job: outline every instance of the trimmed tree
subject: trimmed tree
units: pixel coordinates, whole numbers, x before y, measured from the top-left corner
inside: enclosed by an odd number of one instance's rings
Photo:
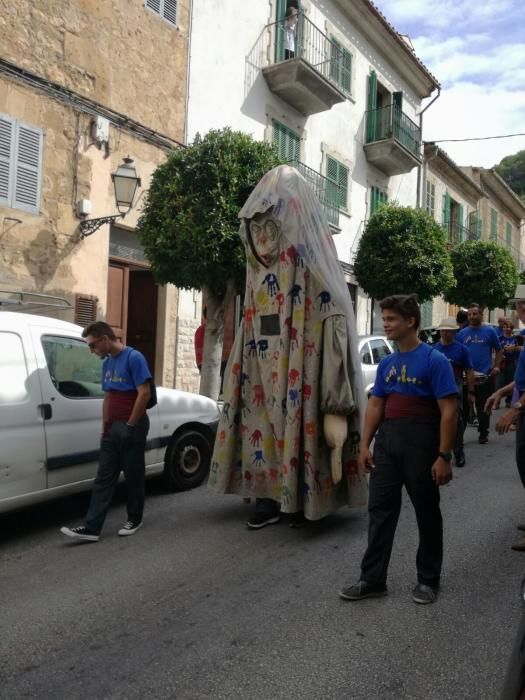
[[[238,213],[252,190],[265,173],[280,162],[271,144],[255,141],[248,135],[227,129],[213,130],[201,138],[198,134],[192,146],[172,151],[166,160],[154,172],[141,218],[138,225],[138,233],[159,284],[171,283],[180,288],[201,290],[206,298],[207,318],[200,392],[216,400],[220,386],[220,371],[225,309],[235,293],[241,291],[244,285],[245,265],[244,250],[238,235],[239,222]]]
[[[416,293],[421,303],[441,294],[454,284],[450,259],[443,229],[432,218],[426,211],[387,203],[380,206],[370,219],[361,238],[354,266],[356,278],[367,294],[377,300],[393,294],[405,294]]]
[[[475,302],[490,309],[498,307],[505,308],[508,299],[513,297],[520,278],[516,264],[510,252],[506,249],[493,242],[481,241],[467,241],[458,245],[451,253],[451,257],[456,285],[445,293],[445,299],[451,303],[464,306],[470,303]]]

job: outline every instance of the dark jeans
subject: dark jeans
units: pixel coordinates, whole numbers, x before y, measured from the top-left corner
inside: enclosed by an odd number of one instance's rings
[[[256,498],[256,513],[261,513],[270,517],[280,514],[280,504],[272,499],[264,498]]]
[[[516,462],[519,474],[522,484],[525,489],[525,412],[521,411],[518,417],[517,421],[516,444]]]
[[[145,496],[145,455],[146,438],[149,428],[149,417],[143,416],[134,428],[130,428],[123,422],[116,422],[112,424],[107,434],[101,439],[99,466],[92,490],[90,504],[84,525],[90,530],[96,533],[100,532],[111,503],[112,497],[121,471],[124,472],[127,488],[127,512],[128,520],[139,523],[142,519]]]
[[[480,437],[485,437],[489,435],[490,421],[490,416],[485,412],[484,407],[488,398],[493,392],[493,379],[491,378],[481,384],[475,385],[475,403],[478,422],[478,430]]]
[[[402,502],[402,487],[405,486],[415,510],[419,533],[419,545],[416,561],[418,581],[431,586],[439,586],[443,554],[443,535],[439,488],[432,479],[431,468],[438,455],[439,447],[439,422],[435,420],[396,419],[384,421],[380,427],[375,441],[374,452],[375,466],[370,475],[368,547],[361,564],[362,573],[361,579],[369,583],[382,585],[386,583],[388,567]]]
[[[497,376],[496,381],[496,389],[499,389],[507,385],[513,381],[515,373],[516,367],[516,362],[506,360],[503,368]],[[505,397],[505,403],[508,408],[511,402],[511,395]]]
[[[456,439],[454,449],[455,454],[459,454],[462,452],[464,445],[464,434],[468,418],[468,413],[465,417],[464,413],[463,380],[461,379],[456,379],[456,385],[458,390],[457,411],[457,426]]]

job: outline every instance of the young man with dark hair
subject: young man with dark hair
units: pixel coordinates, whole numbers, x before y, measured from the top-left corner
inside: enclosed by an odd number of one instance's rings
[[[467,326],[468,326],[468,312],[464,309],[460,308],[456,315],[456,321],[458,326],[460,330]]]
[[[439,487],[452,479],[451,461],[456,431],[457,389],[450,363],[444,355],[418,340],[420,310],[415,295],[394,295],[380,301],[386,338],[397,343],[398,351],[384,358],[378,366],[376,381],[367,407],[359,457],[360,468],[370,471],[368,547],[361,564],[361,576],[358,582],[342,589],[339,594],[343,599],[354,601],[386,595],[387,572],[401,506],[402,488],[404,484],[415,509],[420,539],[416,562],[418,583],[413,591],[413,602],[427,604],[436,601],[439,587],[443,552],[443,537]],[[375,434],[374,455],[369,449]]]
[[[103,424],[98,471],[93,486],[90,504],[84,525],[74,528],[62,527],[60,532],[69,537],[83,541],[97,541],[110,505],[115,487],[122,469],[127,483],[127,521],[117,533],[121,536],[133,535],[142,525],[144,502],[145,459],[144,455],[149,424],[146,410],[151,394],[151,374],[144,356],[139,351],[123,345],[116,337],[112,328],[106,323],[100,321],[87,325],[82,334],[90,350],[103,360],[102,377],[102,386],[104,390],[103,413]]]
[[[475,402],[478,421],[479,444],[487,444],[490,425],[490,417],[484,410],[485,404],[493,389],[493,377],[499,374],[502,352],[496,332],[491,326],[482,325],[482,309],[477,303],[471,303],[468,308],[468,315],[469,325],[457,333],[456,340],[468,347],[475,376]]]

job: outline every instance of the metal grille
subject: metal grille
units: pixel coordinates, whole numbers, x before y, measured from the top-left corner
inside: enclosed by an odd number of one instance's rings
[[[4,200],[7,204],[9,198],[10,168],[13,138],[13,122],[0,118],[0,200]]]
[[[367,126],[366,132],[367,136],[367,143],[394,138],[403,146],[412,153],[419,158],[421,147],[421,131],[418,125],[414,122],[396,105],[390,104],[385,107],[370,110],[366,112]]]
[[[75,307],[74,322],[79,325],[85,327],[97,319],[97,306],[98,298],[94,296],[77,294],[75,297]]]
[[[177,0],[164,0],[163,16],[165,20],[166,20],[174,25],[176,25],[177,4]]]

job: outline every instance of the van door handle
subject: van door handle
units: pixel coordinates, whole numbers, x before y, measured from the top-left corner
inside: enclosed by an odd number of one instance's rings
[[[38,405],[39,406],[43,420],[47,420],[51,419],[52,415],[52,409],[51,404],[47,403],[46,403]]]

